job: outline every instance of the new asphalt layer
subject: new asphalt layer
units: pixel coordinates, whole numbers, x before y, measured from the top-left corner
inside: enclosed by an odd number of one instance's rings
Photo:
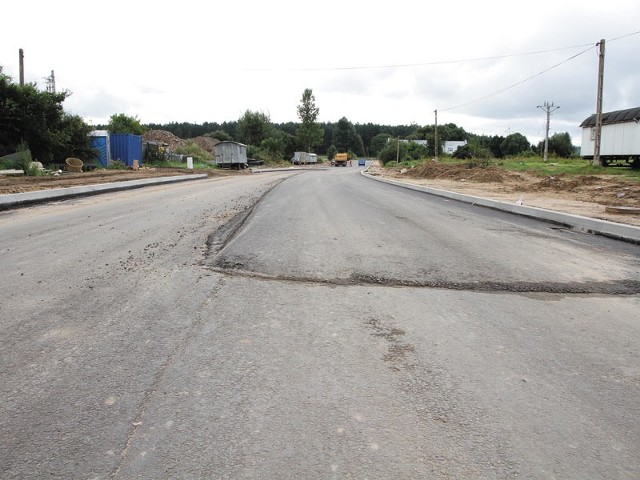
[[[368,175],[365,168],[361,173],[370,179],[429,194],[445,197],[450,199],[546,221],[582,231],[618,239],[634,243],[640,243],[640,228],[633,226],[602,220],[532,207],[507,203],[475,196],[409,184],[389,179]],[[53,189],[13,194],[6,194],[0,195],[0,210],[7,210],[35,204],[61,200],[76,197],[139,188],[147,186],[197,180],[207,178],[207,174],[197,175],[161,177],[129,181],[98,184],[66,188]],[[253,173],[261,172],[254,168]]]

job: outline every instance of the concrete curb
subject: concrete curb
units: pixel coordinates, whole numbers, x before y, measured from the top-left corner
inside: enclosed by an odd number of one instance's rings
[[[507,203],[495,200],[426,187],[383,178],[368,174],[364,169],[361,174],[370,179],[406,188],[463,202],[537,219],[562,225],[586,232],[605,236],[634,243],[640,243],[640,227],[633,226],[597,219],[548,210],[539,208]]]
[[[4,210],[24,206],[56,200],[61,200],[74,197],[91,195],[145,187],[146,186],[173,183],[203,179],[209,176],[205,174],[190,175],[150,178],[128,181],[105,183],[65,188],[60,188],[13,194],[4,194],[0,195],[0,210]]]

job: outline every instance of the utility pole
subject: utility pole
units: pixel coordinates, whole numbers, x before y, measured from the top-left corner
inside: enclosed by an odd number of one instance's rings
[[[437,110],[438,109],[434,110],[435,116],[434,140],[435,161],[439,163],[438,133],[437,111]]]
[[[56,92],[54,70],[51,70],[51,74],[50,77],[47,77],[47,86],[46,88],[47,92],[51,93],[55,93]]]
[[[543,106],[538,105],[537,108],[543,109],[546,113],[546,126],[544,146],[543,162],[547,162],[548,156],[548,142],[550,123],[550,118],[551,112],[557,110],[559,106],[555,107],[553,102],[550,104],[546,101]]]
[[[397,149],[396,166],[400,165],[399,164],[399,135],[397,138]]]
[[[20,48],[19,51],[19,80],[20,86],[24,86],[24,53],[22,48]]]
[[[593,165],[596,166],[602,166],[600,155],[601,141],[602,119],[603,84],[604,70],[605,46],[605,40],[601,39],[597,45],[599,45],[599,65],[598,76],[597,99],[595,125],[595,135]]]

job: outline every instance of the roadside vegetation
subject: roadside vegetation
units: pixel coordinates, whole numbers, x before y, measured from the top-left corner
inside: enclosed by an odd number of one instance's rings
[[[543,141],[533,146],[523,134],[515,132],[505,137],[473,134],[454,124],[434,125],[405,125],[353,124],[345,116],[334,122],[318,122],[320,110],[311,89],[305,89],[297,106],[292,106],[300,122],[272,123],[269,113],[247,110],[236,120],[224,122],[149,124],[143,124],[137,117],[121,113],[113,114],[106,125],[90,126],[81,117],[65,113],[63,103],[70,93],[40,91],[36,84],[19,85],[6,75],[0,74],[0,169],[21,169],[28,175],[36,175],[42,170],[37,162],[54,171],[69,157],[79,158],[86,164],[95,164],[97,157],[87,133],[96,130],[143,135],[151,130],[163,130],[183,140],[173,151],[141,160],[145,166],[185,168],[186,157],[193,157],[194,169],[216,168],[213,154],[194,141],[200,136],[219,141],[236,141],[247,145],[247,157],[268,166],[288,166],[295,151],[316,152],[319,163],[331,161],[337,153],[347,153],[350,159],[365,157],[379,159],[383,165],[411,168],[438,156],[441,162],[461,162],[470,167],[496,167],[510,170],[536,172],[541,175],[620,175],[637,179],[640,174],[628,168],[596,167],[579,158],[568,133],[557,133],[549,138],[547,163],[542,161]],[[457,143],[455,153],[449,155],[444,149],[453,142]],[[123,168],[115,162],[110,168]],[[439,151],[435,152],[436,137]]]

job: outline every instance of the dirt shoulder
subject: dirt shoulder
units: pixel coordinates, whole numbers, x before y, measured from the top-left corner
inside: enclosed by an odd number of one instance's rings
[[[174,168],[144,168],[137,171],[129,170],[111,170],[101,169],[79,173],[71,173],[65,172],[55,176],[51,175],[41,176],[22,176],[0,175],[0,194],[11,194],[34,191],[106,183],[172,176],[200,174],[206,173],[211,177],[221,177],[250,174],[246,171],[216,169],[206,170],[197,170]]]
[[[615,213],[607,211],[607,207],[631,207],[627,209],[640,209],[640,184],[610,176],[572,176],[562,175],[541,177],[525,172],[508,172],[496,167],[480,168],[468,168],[463,165],[453,165],[430,162],[411,169],[397,168],[384,168],[375,164],[369,170],[370,174],[408,183],[496,200],[506,203],[519,204],[587,217],[596,218],[640,227],[640,213]]]

